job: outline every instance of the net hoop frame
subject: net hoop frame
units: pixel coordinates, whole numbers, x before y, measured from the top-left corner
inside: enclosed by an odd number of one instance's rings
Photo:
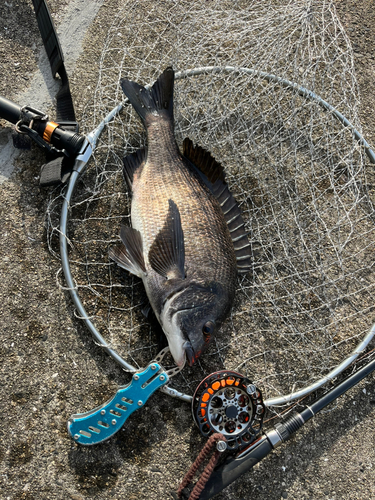
[[[68,237],[67,226],[70,204],[78,178],[82,175],[91,156],[95,149],[96,143],[104,128],[115,116],[119,114],[128,100],[124,99],[122,103],[118,104],[86,138],[86,152],[78,156],[65,194],[60,217],[60,251],[62,267],[68,289],[79,316],[86,324],[96,343],[106,351],[125,371],[132,373],[140,371],[126,361],[114,350],[108,344],[92,322],[81,301],[70,269],[68,253]],[[246,67],[220,66],[206,66],[175,72],[175,80],[201,75],[224,72],[235,74],[248,74],[277,84],[297,93],[301,96],[316,103],[325,110],[329,112],[340,122],[351,131],[354,137],[364,149],[367,156],[372,164],[375,164],[375,153],[359,131],[350,123],[348,119],[335,108],[315,93],[296,83],[272,74]],[[336,377],[358,358],[364,351],[375,335],[375,322],[368,332],[354,350],[338,365],[326,375],[313,383],[297,391],[265,400],[264,403],[267,407],[283,405],[308,395]],[[159,390],[190,403],[193,397],[180,392],[168,386],[164,386]],[[152,86],[147,84],[146,88]]]

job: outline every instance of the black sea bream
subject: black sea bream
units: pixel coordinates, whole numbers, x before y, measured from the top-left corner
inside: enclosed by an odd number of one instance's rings
[[[124,159],[124,176],[132,192],[131,213],[132,227],[122,226],[121,233],[122,243],[110,249],[110,257],[119,265],[142,279],[151,305],[167,337],[171,353],[178,366],[183,366],[186,358],[191,366],[205,349],[230,310],[234,297],[238,272],[247,272],[250,267],[250,248],[240,211],[224,180],[223,168],[208,153],[185,138],[182,155],[174,138],[173,105],[174,70],[168,67],[149,90],[126,79],[121,80],[122,89],[142,120],[147,132],[147,149],[142,149]]]

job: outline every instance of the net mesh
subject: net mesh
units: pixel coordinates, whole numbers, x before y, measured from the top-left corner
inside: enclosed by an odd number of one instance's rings
[[[194,368],[186,368],[174,380],[173,387],[191,394],[203,376],[220,369],[238,370],[258,384],[267,398],[297,390],[326,374],[352,351],[371,326],[375,277],[373,262],[375,237],[373,197],[374,179],[362,147],[353,139],[353,134],[317,103],[274,81],[268,81],[256,72],[263,72],[297,83],[319,95],[338,110],[360,131],[358,113],[359,97],[354,70],[352,49],[332,3],[327,1],[179,1],[169,2],[127,2],[115,18],[104,43],[94,101],[87,104],[81,126],[83,131],[89,132],[124,98],[118,80],[124,76],[143,84],[151,84],[169,64],[178,72],[205,66],[252,68],[253,74],[223,70],[178,79],[175,84],[175,132],[179,145],[186,136],[208,150],[225,167],[227,183],[241,207],[252,248],[253,268],[249,274],[239,278],[235,302],[230,315],[208,351]],[[122,157],[145,145],[145,132],[130,105],[104,129],[87,170],[77,184],[71,207],[68,229],[70,263],[79,294],[90,318],[112,347],[137,368],[146,365],[161,348],[160,328],[141,314],[146,296],[141,282],[108,260],[108,248],[118,241],[121,222],[129,223],[130,197],[122,177]],[[58,219],[64,192],[53,194],[48,213],[50,248],[57,256]]]

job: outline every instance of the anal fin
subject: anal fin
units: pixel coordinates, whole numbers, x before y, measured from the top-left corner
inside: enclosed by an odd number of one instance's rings
[[[144,148],[142,148],[128,155],[123,158],[123,174],[128,187],[130,191],[132,188],[134,173],[143,165],[146,160],[147,154],[147,150]]]

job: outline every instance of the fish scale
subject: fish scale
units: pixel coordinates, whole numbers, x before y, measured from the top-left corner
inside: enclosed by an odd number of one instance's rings
[[[228,228],[218,202],[199,181],[186,164],[177,157],[168,164],[164,164],[156,170],[153,164],[148,160],[139,177],[134,180],[131,213],[132,226],[140,231],[143,236],[144,251],[146,267],[149,271],[148,252],[157,234],[163,225],[168,213],[168,200],[172,199],[179,208],[185,243],[185,255],[186,267],[202,268],[202,272],[206,268],[216,277],[231,273],[237,275],[234,251]]]

